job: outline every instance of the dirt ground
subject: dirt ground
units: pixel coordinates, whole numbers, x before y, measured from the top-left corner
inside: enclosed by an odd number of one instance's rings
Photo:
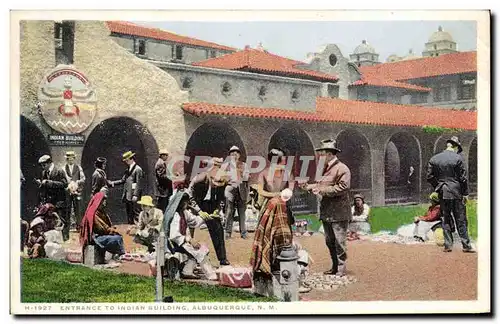
[[[301,296],[303,300],[359,301],[446,300],[477,300],[477,254],[465,254],[457,247],[452,253],[444,253],[440,247],[432,245],[407,245],[391,243],[383,243],[367,241],[348,242],[348,256],[347,269],[348,275],[355,277],[359,281],[332,291],[324,291],[314,290]],[[323,272],[331,267],[331,262],[323,235],[317,234],[309,237],[297,237],[298,242],[309,252],[311,258],[310,273]],[[241,239],[238,233],[234,233],[232,238],[225,243],[229,260],[233,266],[248,266],[249,262],[253,233],[247,240]],[[116,271],[145,275],[149,272],[147,264],[135,262],[124,262]],[[207,230],[196,229],[195,240],[207,243],[211,251],[210,256],[213,264],[217,266],[217,261],[209,235]],[[132,242],[132,237],[125,234],[127,226],[123,225],[117,229],[124,234],[126,250],[131,251],[141,247]]]

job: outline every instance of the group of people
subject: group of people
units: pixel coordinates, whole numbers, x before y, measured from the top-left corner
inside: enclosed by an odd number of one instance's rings
[[[249,190],[246,164],[241,159],[241,150],[235,146],[229,149],[229,159],[226,163],[221,157],[203,161],[204,171],[194,176],[189,183],[173,181],[167,167],[168,152],[162,150],[155,166],[157,189],[156,204],[151,196],[143,196],[143,172],[136,162],[134,153],[129,151],[122,155],[127,167],[122,178],[114,181],[108,180],[105,171],[106,159],[99,157],[95,163],[96,169],[92,177],[92,196],[80,225],[80,240],[83,247],[89,244],[95,244],[118,258],[125,253],[122,236],[116,231],[106,210],[106,203],[109,187],[124,185],[122,199],[125,204],[128,222],[137,225],[134,241],[147,247],[150,253],[155,251],[155,244],[163,226],[167,240],[166,248],[169,253],[183,255],[186,261],[182,274],[186,277],[193,277],[194,265],[198,264],[204,271],[207,278],[214,278],[207,258],[208,250],[194,240],[195,229],[205,223],[212,240],[217,258],[221,266],[230,264],[227,258],[225,241],[232,237],[234,212],[238,210],[241,238],[246,239],[248,235],[245,225],[245,213],[249,199]],[[319,178],[309,182],[297,182],[291,173],[286,171],[286,152],[278,147],[271,149],[268,154],[269,165],[258,175],[257,198],[252,199],[259,208],[259,218],[253,241],[250,263],[255,274],[269,277],[279,266],[277,257],[285,247],[294,247],[301,258],[301,265],[307,265],[307,253],[293,238],[292,227],[294,219],[290,204],[290,199],[296,187],[316,195],[319,201],[319,214],[332,264],[323,274],[345,276],[347,269],[347,252],[346,241],[358,232],[370,232],[368,220],[369,208],[362,195],[355,195],[353,206],[350,191],[351,174],[349,168],[336,157],[340,151],[335,140],[323,140],[316,151],[325,164]],[[453,244],[452,233],[457,225],[464,252],[474,252],[468,236],[465,204],[468,192],[465,163],[460,153],[461,145],[457,137],[451,137],[445,150],[431,158],[428,165],[427,179],[433,188],[432,198],[434,203],[427,216],[415,219],[417,236],[426,231],[424,222],[442,221],[446,252],[451,251]],[[56,168],[49,156],[42,156],[39,161],[44,171],[39,184],[44,203],[51,204],[51,213],[60,216],[64,241],[69,235],[68,207],[77,205],[85,177],[80,166],[74,165],[74,153],[68,152],[66,156],[68,163],[63,169]],[[32,223],[28,241],[33,255],[43,255],[39,248],[44,243],[40,233],[47,229],[39,221]],[[225,214],[225,221],[220,217]]]

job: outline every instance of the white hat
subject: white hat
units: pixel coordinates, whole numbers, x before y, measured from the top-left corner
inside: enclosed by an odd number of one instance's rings
[[[44,222],[44,220],[40,217],[35,217],[37,218],[33,219],[30,225],[30,228],[34,228],[36,226],[40,224],[43,224]]]
[[[238,151],[237,152],[241,153],[241,150],[236,146],[234,145],[230,148],[229,153],[230,153],[234,151]]]
[[[280,196],[282,200],[286,202],[287,201],[291,199],[293,194],[292,190],[288,188],[285,188],[285,189],[281,191],[281,195]]]
[[[43,155],[43,156],[39,158],[38,163],[40,164],[45,163],[51,159],[52,158],[48,155]]]

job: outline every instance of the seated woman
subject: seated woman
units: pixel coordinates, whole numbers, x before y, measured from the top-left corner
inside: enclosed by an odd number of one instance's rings
[[[431,200],[431,205],[428,209],[426,214],[422,216],[415,217],[414,222],[415,225],[413,234],[415,239],[422,242],[429,240],[427,234],[441,224],[441,218],[439,200],[438,196],[432,195],[428,198]]]
[[[204,219],[200,216],[196,216],[191,212],[189,207],[190,203],[190,196],[183,190],[179,190],[172,197],[166,212],[165,229],[167,255],[178,253],[182,254],[187,260],[180,260],[184,264],[181,274],[183,278],[190,279],[199,279],[193,272],[196,265],[199,265],[206,279],[211,280],[217,280],[217,276],[210,263],[208,256],[208,248],[202,248],[200,244],[192,239],[188,226],[197,227],[204,223]],[[215,216],[203,213],[200,215],[211,216]]]
[[[46,256],[44,246],[46,242],[44,231],[44,222],[41,217],[37,217],[30,223],[30,229],[28,239],[26,244],[28,249],[28,254],[29,258],[43,258]]]
[[[87,245],[94,244],[113,255],[113,259],[117,261],[121,255],[125,254],[123,238],[112,225],[111,221],[106,211],[106,197],[104,192],[97,192],[91,199],[81,223],[80,230],[80,242],[84,252]]]
[[[352,213],[352,220],[349,225],[348,236],[352,239],[358,239],[358,233],[366,234],[371,232],[371,228],[368,221],[370,208],[364,201],[364,196],[360,194],[356,194],[354,197],[354,204],[351,209]]]
[[[151,196],[142,196],[140,201],[136,202],[142,207],[142,211],[140,212],[137,225],[138,229],[134,237],[134,242],[139,244],[144,245],[148,248],[148,252],[151,253],[154,251],[154,246],[153,244],[157,241],[159,234],[163,221],[163,212],[159,209],[153,204],[153,200]]]

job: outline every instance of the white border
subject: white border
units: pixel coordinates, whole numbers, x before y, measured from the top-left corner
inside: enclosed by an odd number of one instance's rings
[[[264,305],[262,309],[258,309],[262,303],[238,303],[256,308],[253,312],[263,314],[335,314],[438,313],[468,313],[489,311],[490,301],[490,206],[490,161],[489,157],[490,137],[490,41],[489,12],[483,11],[320,11],[199,11],[73,11],[27,11],[11,13],[11,72],[10,77],[11,91],[10,132],[11,138],[10,155],[11,166],[19,165],[19,118],[19,19],[59,20],[63,19],[86,20],[124,20],[155,21],[173,20],[182,21],[304,21],[353,20],[357,21],[382,20],[477,20],[478,84],[478,158],[481,162],[478,170],[478,206],[478,279],[478,301],[433,301],[381,302],[306,302],[307,307],[303,307],[305,302],[295,303],[274,303],[274,311]],[[12,221],[19,219],[19,214],[11,211],[19,210],[19,168],[11,167],[10,179],[11,225],[11,287],[15,288],[19,287],[19,276],[18,239],[19,229],[18,222]],[[95,310],[83,312],[65,310],[61,308],[78,304],[30,304],[30,306],[50,306],[51,311],[47,313],[42,310],[36,312],[26,311],[23,304],[16,302],[20,298],[18,289],[11,289],[11,312],[18,314],[96,314]],[[116,308],[114,312],[102,310],[98,314],[160,314],[147,308],[153,304],[134,304],[146,306],[146,311],[131,311],[117,310],[119,306],[128,304],[96,304],[91,305],[104,307],[112,305]],[[194,304],[175,303],[176,307],[185,305],[191,309],[187,314],[249,314],[249,310],[241,311],[232,309],[219,311],[193,310]],[[230,307],[232,303],[197,303],[196,306],[220,305]],[[180,314],[187,313],[181,310]]]

